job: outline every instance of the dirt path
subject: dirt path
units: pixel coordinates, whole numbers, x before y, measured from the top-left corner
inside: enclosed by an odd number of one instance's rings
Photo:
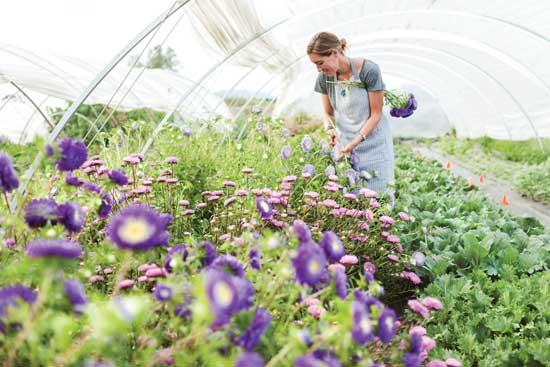
[[[505,194],[509,204],[505,206],[511,213],[517,216],[529,216],[537,218],[544,226],[550,227],[550,207],[532,200],[523,196],[504,184],[496,182],[486,177],[484,183],[480,184],[480,176],[470,172],[464,163],[457,160],[454,157],[450,158],[438,152],[422,147],[417,147],[416,151],[423,156],[427,158],[436,160],[445,166],[450,162],[451,166],[450,170],[454,173],[467,179],[471,178],[473,183],[481,190],[485,192],[495,201],[501,205]]]

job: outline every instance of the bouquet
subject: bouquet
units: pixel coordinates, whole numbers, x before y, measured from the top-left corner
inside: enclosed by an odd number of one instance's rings
[[[411,116],[417,108],[417,101],[412,93],[408,94],[394,90],[385,90],[384,97],[384,103],[391,107],[390,114],[393,117],[400,117],[405,118]],[[327,81],[328,83],[344,85],[350,90],[353,87],[367,88],[364,83],[357,81],[350,81],[345,80],[341,81]]]

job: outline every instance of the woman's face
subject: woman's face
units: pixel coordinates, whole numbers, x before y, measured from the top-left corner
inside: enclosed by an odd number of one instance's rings
[[[329,56],[324,56],[317,54],[313,53],[309,54],[309,59],[310,57],[311,62],[315,64],[319,72],[324,72],[328,76],[335,76],[338,69],[338,61],[337,52],[333,51]]]

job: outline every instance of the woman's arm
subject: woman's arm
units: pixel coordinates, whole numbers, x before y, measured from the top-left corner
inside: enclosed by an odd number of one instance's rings
[[[368,92],[370,111],[371,111],[370,116],[360,129],[356,137],[347,145],[341,151],[339,155],[338,160],[340,160],[345,154],[350,152],[367,136],[375,129],[379,122],[381,118],[382,114],[382,110],[384,98],[384,90],[378,90],[376,91]]]

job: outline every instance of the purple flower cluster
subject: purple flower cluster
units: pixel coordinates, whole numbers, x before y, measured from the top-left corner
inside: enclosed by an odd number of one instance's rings
[[[57,204],[54,200],[50,199],[32,199],[26,206],[24,212],[24,219],[28,226],[32,228],[39,228],[45,226],[49,221],[53,224],[55,224],[59,218],[59,209]]]
[[[15,189],[19,186],[19,182],[11,160],[10,156],[3,152],[0,152],[0,189],[4,192],[9,193]]]
[[[411,116],[417,108],[417,102],[413,94],[410,94],[406,106],[402,108],[394,108],[390,110],[390,115],[393,117],[398,117],[405,118]]]
[[[77,169],[81,167],[84,162],[86,161],[88,152],[86,147],[83,142],[73,139],[69,137],[63,137],[57,144],[60,151],[60,155],[56,163],[57,168],[62,171],[72,171]]]
[[[68,240],[54,239],[37,239],[28,243],[25,250],[28,256],[32,258],[41,257],[55,257],[70,258],[72,259],[81,257],[83,253],[82,247],[76,242]]]

